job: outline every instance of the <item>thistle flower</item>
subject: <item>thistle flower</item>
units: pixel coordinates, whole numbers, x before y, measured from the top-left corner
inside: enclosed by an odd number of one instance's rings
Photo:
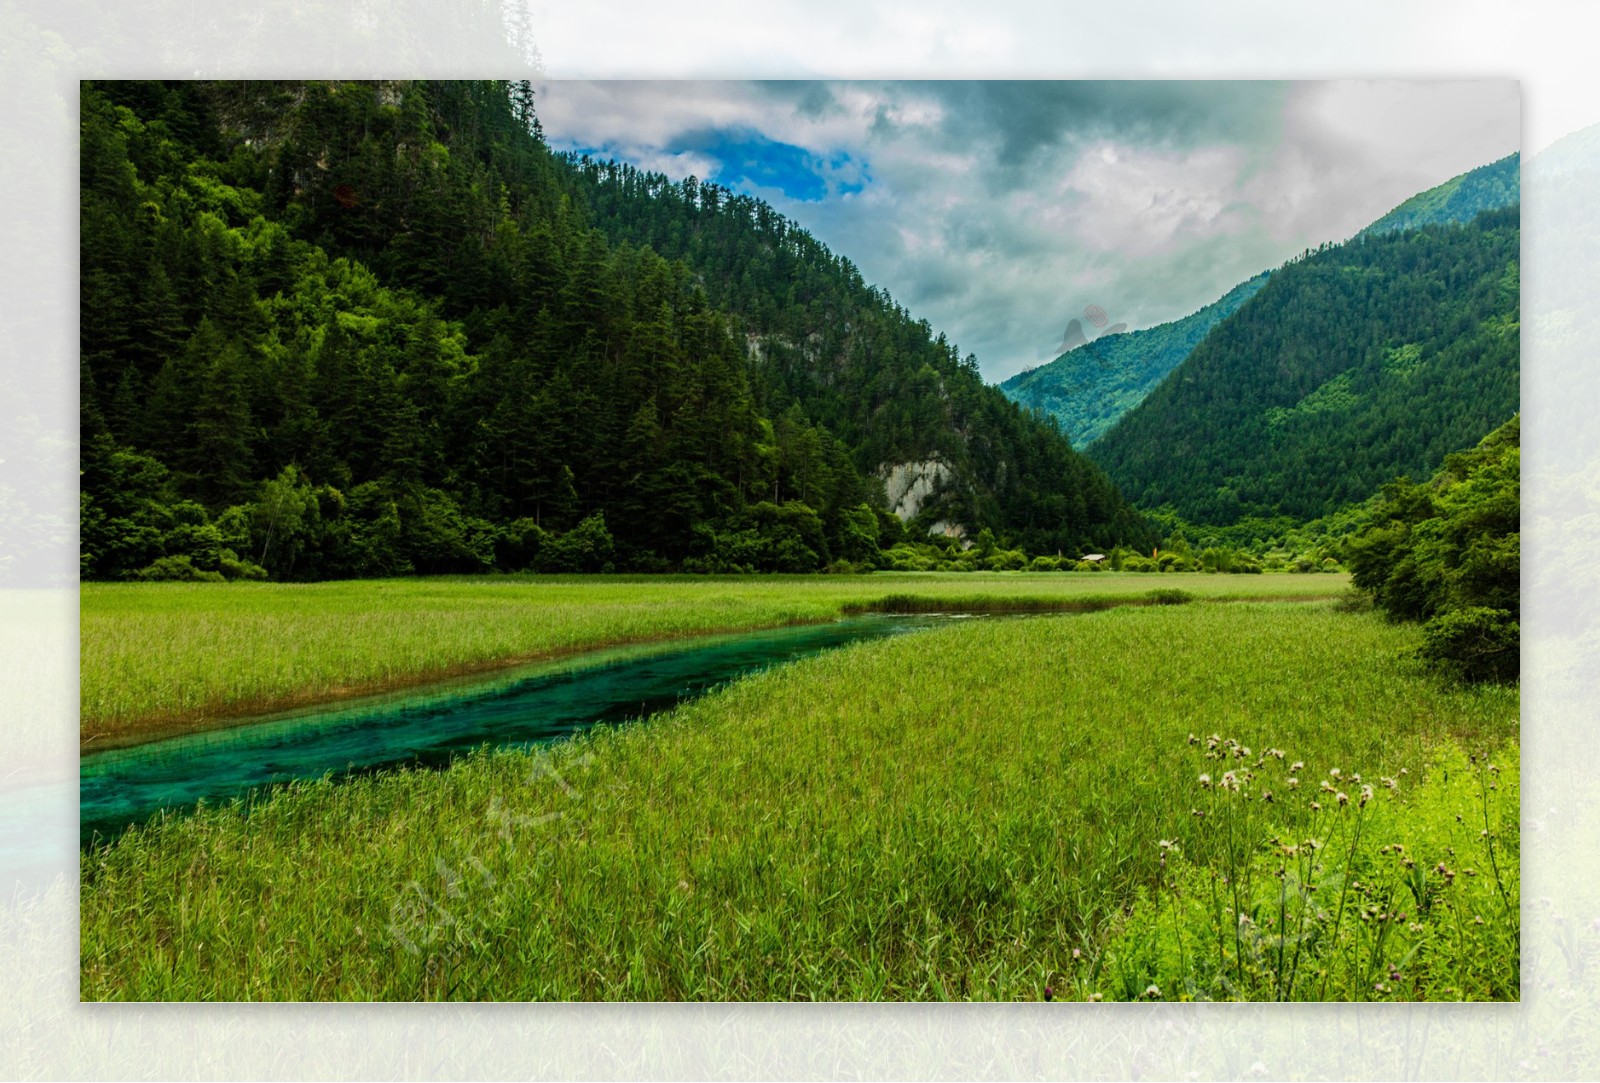
[[[1341,772],[1339,768],[1335,767],[1330,769],[1328,773],[1332,777],[1337,779],[1341,777]]]
[[[1190,745],[1198,745],[1200,740],[1193,732],[1189,732],[1187,739],[1187,743]]]
[[[1363,808],[1367,803],[1373,799],[1374,791],[1370,785],[1363,785],[1361,789],[1359,803]]]
[[[1344,792],[1340,791],[1335,794],[1335,799],[1339,806],[1343,807],[1348,804],[1349,798]]]
[[[1162,994],[1160,988],[1153,983],[1148,986],[1143,995],[1148,998],[1157,999],[1161,998]]]
[[[1292,773],[1297,773],[1303,769],[1304,765],[1303,761],[1298,761],[1298,760],[1290,765],[1289,771]]]
[[[1397,785],[1396,781],[1393,777],[1383,776],[1381,779],[1381,784],[1387,789],[1395,789]]]
[[[1297,788],[1299,784],[1299,779],[1295,777],[1291,777],[1286,780],[1286,786],[1291,789]]]
[[[1201,773],[1198,779],[1199,785],[1203,788],[1208,788],[1212,785],[1212,780],[1209,773]]]
[[[1315,813],[1321,811],[1322,807],[1319,802],[1311,801],[1309,806],[1310,810]]]

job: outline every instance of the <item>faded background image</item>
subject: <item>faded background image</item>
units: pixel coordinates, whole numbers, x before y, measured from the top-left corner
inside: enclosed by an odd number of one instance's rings
[[[1600,96],[1577,4],[1410,3],[1357,0],[1322,13],[1250,3],[1107,5],[1076,3],[809,3],[588,6],[502,0],[257,0],[220,4],[151,0],[126,5],[0,0],[0,192],[0,328],[0,956],[8,964],[0,1020],[0,1071],[20,1077],[544,1077],[1587,1078],[1600,1077],[1600,828],[1591,691],[1600,683],[1600,566],[1588,552],[1600,526],[1600,387],[1589,361],[1595,340],[1600,136]],[[76,685],[77,85],[89,77],[304,77],[309,75],[534,78],[1490,78],[1522,80],[1523,132],[1524,627],[1523,1003],[1511,1005],[1134,1006],[1050,1005],[627,1005],[377,1006],[79,1005],[77,984]]]

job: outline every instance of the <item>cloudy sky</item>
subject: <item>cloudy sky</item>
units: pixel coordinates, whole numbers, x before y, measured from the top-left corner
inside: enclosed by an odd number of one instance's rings
[[[1412,194],[1519,149],[1519,91],[1513,81],[1181,82],[547,82],[537,86],[541,121],[553,146],[631,162],[679,180],[690,174],[768,200],[966,351],[976,353],[987,380],[997,381],[1056,356],[1068,322],[1097,305],[1111,322],[1137,329],[1182,317],[1308,246],[1344,239]]]

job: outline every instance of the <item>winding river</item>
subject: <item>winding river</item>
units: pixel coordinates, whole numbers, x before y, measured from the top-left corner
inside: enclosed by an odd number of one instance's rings
[[[338,777],[403,766],[443,767],[462,754],[481,747],[528,747],[570,735],[593,725],[638,719],[676,705],[741,676],[846,644],[904,634],[956,619],[958,614],[904,616],[866,615],[829,623],[702,638],[646,648],[592,652],[559,665],[526,666],[472,679],[302,711],[290,715],[83,755],[80,764],[80,842],[89,848],[166,810],[191,810],[200,802],[216,803],[259,792],[293,780]]]

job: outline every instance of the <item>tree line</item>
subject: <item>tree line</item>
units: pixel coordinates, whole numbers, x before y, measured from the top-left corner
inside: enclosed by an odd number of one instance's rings
[[[1060,433],[981,385],[975,364],[768,205],[692,180],[681,183],[553,154],[544,140],[528,85],[500,83],[117,83],[85,83],[81,99],[81,570],[86,577],[337,577],[498,570],[796,571],[884,565],[882,554],[944,516],[1033,552],[1148,543],[1151,531],[1100,470],[1074,454]],[[917,521],[903,526],[885,505],[880,465],[939,456],[956,478]]]

